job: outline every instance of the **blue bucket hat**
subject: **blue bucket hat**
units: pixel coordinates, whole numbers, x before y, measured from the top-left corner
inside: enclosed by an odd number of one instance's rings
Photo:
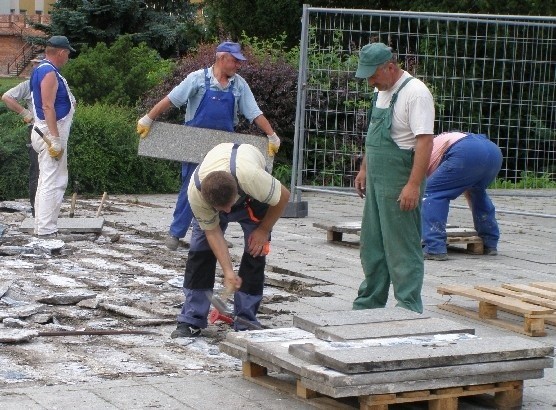
[[[67,37],[63,36],[52,36],[52,37],[48,39],[46,45],[51,47],[58,48],[67,49],[73,52],[77,51],[73,48],[72,48]]]
[[[241,47],[238,43],[230,42],[224,42],[220,44],[219,44],[216,50],[216,52],[228,52],[234,57],[239,60],[245,61],[246,59],[241,52]]]
[[[358,66],[355,77],[360,78],[367,78],[373,76],[378,67],[392,59],[393,55],[391,48],[382,43],[373,43],[365,45],[361,50],[359,57]]]

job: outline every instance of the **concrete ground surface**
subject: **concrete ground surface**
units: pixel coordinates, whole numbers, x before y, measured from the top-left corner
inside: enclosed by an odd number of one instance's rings
[[[174,409],[282,409],[287,408],[298,409],[315,408],[310,403],[242,379],[241,367],[236,364],[230,368],[212,372],[205,369],[179,374],[101,379],[82,382],[21,384],[17,383],[0,383],[0,409],[141,409],[151,408]],[[441,285],[457,284],[470,286],[479,284],[500,285],[505,283],[556,282],[556,190],[536,191],[492,191],[492,198],[496,206],[501,233],[498,257],[467,254],[464,246],[451,246],[448,261],[425,261],[425,278],[423,292],[426,313],[433,317],[447,318],[475,328],[478,336],[502,336],[516,333],[441,310],[437,306],[448,301],[448,297],[438,294],[436,288]],[[260,313],[281,312],[281,327],[291,326],[291,315],[350,309],[362,278],[358,247],[327,243],[325,230],[313,227],[313,223],[336,223],[361,220],[364,201],[355,196],[310,192],[302,195],[302,199],[308,202],[309,214],[306,218],[281,218],[272,232],[272,250],[267,261],[269,271],[313,282],[314,296],[308,295],[292,300],[276,300],[262,306]],[[171,220],[176,195],[110,196],[109,201],[127,201],[145,205],[132,208],[134,212],[116,212],[105,215],[107,226],[131,228],[146,235],[164,236]],[[525,381],[523,409],[548,409],[556,407],[556,370],[545,369],[545,378]],[[471,215],[462,198],[453,202],[448,223],[462,227],[472,227]],[[238,260],[242,252],[242,238],[240,228],[231,224],[226,237],[235,245],[230,251]],[[475,409],[492,408],[488,402],[468,398],[460,400],[460,409]],[[547,325],[547,335],[534,340],[556,346],[556,327]],[[478,303],[453,296],[454,303],[476,309]],[[390,408],[427,408],[425,403],[410,405],[397,405]],[[523,319],[516,316],[503,314],[503,318],[520,325]],[[344,235],[346,242],[356,242],[359,238],[354,235]],[[187,249],[179,248],[178,252],[185,258]],[[388,307],[396,303],[391,294]],[[166,326],[163,331],[170,332],[174,326]]]

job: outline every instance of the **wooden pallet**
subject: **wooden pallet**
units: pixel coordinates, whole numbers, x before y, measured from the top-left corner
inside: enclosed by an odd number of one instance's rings
[[[478,236],[476,231],[472,229],[448,225],[446,229],[447,237],[447,245],[457,245],[462,244],[466,245],[468,252],[475,254],[483,254],[484,247],[482,239]],[[344,234],[360,235],[361,225],[361,221],[354,221],[350,222],[344,222],[332,225],[321,223],[314,223],[313,226],[317,228],[326,230],[327,236],[327,241],[332,243],[349,246],[359,246],[359,242],[352,242],[344,241]]]
[[[501,409],[510,409],[521,408],[523,397],[523,380],[476,385],[461,386],[448,388],[374,395],[366,395],[338,399],[326,396],[306,387],[299,379],[291,378],[287,380],[280,378],[269,376],[267,368],[252,362],[244,361],[242,366],[244,378],[267,388],[294,396],[306,403],[318,408],[329,409],[388,410],[389,405],[406,403],[427,402],[429,410],[458,410],[458,398],[475,395],[493,394],[496,408]]]
[[[469,287],[457,285],[441,286],[436,290],[443,295],[454,295],[463,296],[480,302],[477,311],[447,303],[437,305],[441,309],[472,318],[510,330],[530,336],[546,336],[545,324],[556,325],[556,283],[546,282],[536,282],[528,285],[518,284],[504,284],[500,286],[481,286]],[[498,309],[523,318],[523,326],[519,326],[497,317]]]
[[[325,224],[321,223],[314,223],[313,225],[314,227],[326,230],[327,236],[327,241],[337,244],[358,247],[360,242],[348,242],[343,240],[343,234],[350,234],[359,236],[361,228],[361,221],[355,221],[353,222],[344,222],[336,224],[330,225]]]
[[[472,229],[455,227],[453,228],[448,227],[446,230],[447,236],[447,245],[454,245],[465,244],[468,252],[474,254],[483,254],[484,248],[482,239],[478,236],[476,231]]]

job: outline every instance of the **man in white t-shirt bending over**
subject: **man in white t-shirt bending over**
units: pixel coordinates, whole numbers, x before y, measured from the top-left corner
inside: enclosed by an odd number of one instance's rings
[[[262,299],[266,258],[270,248],[270,234],[273,227],[282,214],[288,202],[290,193],[279,181],[266,172],[264,155],[255,147],[248,144],[223,143],[210,150],[194,173],[188,188],[188,195],[193,214],[191,241],[185,270],[184,285],[185,302],[178,317],[178,325],[171,338],[200,336],[201,329],[207,327],[207,316],[211,305],[206,293],[214,289],[216,262],[218,261],[223,271],[224,285],[228,291],[234,291],[234,314],[238,319],[234,324],[235,330],[247,330],[250,323],[256,327],[260,326],[256,315]],[[239,222],[244,233],[244,251],[237,277],[234,271],[224,234],[229,222]]]
[[[365,141],[365,156],[355,182],[355,187],[360,196],[365,198],[364,214],[362,220],[360,256],[365,277],[359,289],[358,295],[353,304],[353,309],[365,309],[380,308],[386,306],[391,282],[398,306],[421,313],[423,309],[421,294],[424,272],[423,253],[421,247],[421,215],[420,208],[425,186],[425,178],[433,143],[435,109],[433,97],[426,85],[399,67],[390,47],[382,43],[366,44],[361,50],[355,77],[367,79],[369,86],[375,88],[370,113],[370,121]]]

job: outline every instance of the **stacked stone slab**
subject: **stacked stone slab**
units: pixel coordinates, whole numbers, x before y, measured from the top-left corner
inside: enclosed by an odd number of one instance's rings
[[[405,392],[428,391],[543,378],[545,368],[553,367],[553,346],[515,336],[497,337],[476,337],[473,329],[448,320],[432,318],[399,308],[389,308],[358,311],[330,312],[326,314],[294,316],[294,327],[228,334],[227,339],[221,345],[221,350],[247,363],[254,363],[269,370],[293,375],[304,388],[335,398],[357,396],[374,397]],[[516,400],[521,401],[521,392]]]

